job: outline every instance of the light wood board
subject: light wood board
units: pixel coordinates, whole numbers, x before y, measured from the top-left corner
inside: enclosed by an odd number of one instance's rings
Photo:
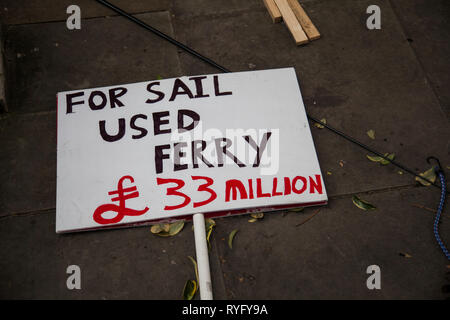
[[[282,16],[280,11],[274,1],[275,0],[263,0],[266,7],[272,19],[273,23],[277,23],[282,21]]]
[[[297,45],[304,44],[309,42],[309,40],[296,17],[287,0],[274,0],[280,11],[284,21],[291,33]]]
[[[306,34],[310,40],[314,40],[320,38],[320,34],[319,32],[310,19],[298,1],[299,0],[287,0],[291,8],[303,29]]]

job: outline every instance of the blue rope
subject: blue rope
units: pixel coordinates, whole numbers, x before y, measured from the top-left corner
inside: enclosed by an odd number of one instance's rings
[[[438,227],[439,229],[439,223],[441,214],[443,210],[446,194],[446,187],[445,180],[443,172],[439,170],[438,174],[441,184],[441,196],[440,201],[435,220],[434,225],[434,234],[437,241],[441,249],[449,261],[450,259],[450,254],[448,250],[443,242],[440,237]]]

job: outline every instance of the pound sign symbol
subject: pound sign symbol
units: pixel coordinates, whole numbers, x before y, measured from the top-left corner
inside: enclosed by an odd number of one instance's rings
[[[132,183],[134,183],[133,177],[129,176],[123,176],[118,183],[117,190],[111,191],[107,193],[110,195],[119,195],[110,200],[114,202],[119,201],[119,205],[113,204],[104,204],[99,206],[95,211],[93,215],[93,220],[100,224],[111,224],[120,222],[125,216],[137,216],[145,214],[150,208],[146,207],[142,210],[137,210],[126,208],[125,203],[126,200],[134,198],[139,197],[139,193],[136,186],[132,187],[123,188],[123,184],[124,180],[128,180]],[[118,213],[115,217],[107,219],[103,217],[102,214],[109,211],[112,211]]]

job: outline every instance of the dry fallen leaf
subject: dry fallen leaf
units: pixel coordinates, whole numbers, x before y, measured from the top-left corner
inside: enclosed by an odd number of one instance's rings
[[[367,135],[373,140],[375,139],[375,131],[371,129],[367,131]]]
[[[380,162],[381,165],[385,165],[389,164],[393,159],[394,161],[395,155],[394,153],[388,154],[390,153],[385,153],[384,156],[388,159],[390,160],[382,159]]]
[[[205,221],[205,228],[208,229],[212,227],[216,226],[216,222],[212,219],[210,218],[206,218]]]
[[[162,231],[167,232],[169,232],[170,228],[170,224],[168,223],[163,223],[165,224],[160,224],[160,226],[162,229]]]
[[[195,280],[187,280],[183,290],[183,299],[186,300],[192,300],[194,297],[197,291],[197,284]]]
[[[235,236],[238,231],[238,229],[234,229],[236,230],[231,231],[230,236],[229,234],[228,244],[231,250],[232,248],[233,240]]]
[[[196,277],[196,281],[194,280],[187,280],[187,281],[183,290],[183,299],[186,300],[192,300],[194,297],[198,289],[197,283],[199,282],[198,268],[196,260],[191,256],[188,256],[189,260],[190,259],[194,266],[195,275]]]
[[[173,236],[177,234],[183,229],[184,225],[184,221],[178,221],[174,223],[172,223],[170,224],[169,233],[170,236]]]
[[[215,221],[213,219],[209,218],[205,219],[205,228],[207,235],[207,241],[209,250],[211,248],[210,239],[211,235],[213,230],[216,225]]]
[[[315,126],[320,129],[324,128],[324,126],[318,123],[314,123],[314,127]],[[320,121],[321,123],[326,124],[327,122],[325,118],[322,118]]]
[[[436,176],[435,167],[433,167],[428,170],[424,172],[419,174],[420,176],[425,178],[429,180],[434,183],[436,180]],[[426,186],[430,186],[431,184],[425,180],[418,177],[415,177],[415,181],[417,181],[423,185]]]
[[[264,213],[258,212],[260,213],[253,213],[250,215],[251,217],[252,218],[247,221],[251,223],[258,221],[256,220],[261,219],[264,217]]]
[[[188,257],[191,261],[193,263],[196,277],[198,283],[199,279],[198,272],[198,268],[196,260],[191,256],[188,256]]]
[[[371,161],[376,162],[380,162],[383,158],[379,156],[374,156],[366,155],[367,158]]]
[[[154,225],[149,229],[152,233],[162,237],[166,237],[173,236],[177,234],[183,229],[184,225],[184,221],[176,221],[178,222],[170,223],[166,223]]]
[[[376,209],[376,207],[369,203],[363,200],[362,200],[355,195],[352,198],[352,202],[359,208],[363,210],[372,210]]]
[[[394,160],[395,156],[395,154],[394,153],[388,154],[390,153],[385,153],[384,155],[388,160],[384,159],[383,157],[377,156],[372,156],[366,155],[366,157],[370,160],[374,162],[378,162],[382,165],[386,165],[390,163],[390,161]]]
[[[399,255],[404,257],[407,258],[412,258],[412,256],[407,253],[399,253]]]
[[[150,231],[154,234],[156,234],[163,231],[162,227],[160,227],[162,226],[158,224],[156,225],[152,225],[150,229]]]

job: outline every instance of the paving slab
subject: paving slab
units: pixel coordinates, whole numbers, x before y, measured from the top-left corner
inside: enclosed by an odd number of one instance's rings
[[[0,216],[11,214],[55,208],[56,194],[56,112],[18,116],[4,115],[0,120],[0,143],[2,150],[0,154]]]
[[[448,40],[448,30],[450,30],[450,2],[445,0],[435,0],[431,1],[421,0],[397,0],[391,2],[394,9],[405,31],[405,35],[425,70],[432,87],[436,93],[446,114],[448,119],[450,119],[450,92],[448,89],[448,84],[450,80],[450,44]]]
[[[0,298],[5,299],[181,299],[184,285],[188,279],[196,279],[193,265],[187,256],[195,256],[194,236],[191,228],[193,223],[187,223],[182,232],[172,238],[164,238],[151,234],[150,229],[146,227],[57,235],[55,231],[55,214],[54,210],[37,214],[5,217],[0,219],[0,240],[2,244],[0,251]],[[226,297],[220,270],[215,267],[219,265],[217,256],[213,250],[210,255],[215,294],[218,299]],[[69,265],[78,265],[81,270],[81,290],[67,290],[66,282],[69,275],[66,271]]]
[[[364,211],[354,206],[350,197],[332,199],[327,207],[323,207],[314,217],[300,226],[296,226],[314,214],[316,209],[309,208],[299,213],[289,213],[284,217],[279,213],[266,214],[263,219],[251,224],[246,216],[217,219],[217,229],[214,235],[217,242],[228,299],[444,299],[443,286],[447,284],[446,277],[448,261],[438,247],[433,234],[434,213],[411,206],[414,202],[434,209],[439,201],[439,191],[422,187],[401,190],[359,195],[363,199],[377,206],[376,210]],[[369,265],[379,265],[381,272],[381,290],[369,290],[365,284],[369,276],[366,272]],[[450,217],[447,210],[440,227],[442,237],[449,243]],[[232,250],[228,245],[228,234],[235,229],[239,230],[234,239]],[[400,254],[409,254],[409,258]]]
[[[63,22],[10,26],[6,29],[7,80],[11,87],[9,112],[32,112],[56,109],[56,93],[61,91],[128,83],[155,79],[159,76],[166,78],[181,75],[176,48],[136,25],[121,17],[87,19],[80,30],[68,30]],[[168,34],[173,34],[169,13],[165,12],[139,14],[137,17]]]
[[[372,3],[368,1],[348,1],[314,1],[305,3],[304,7],[322,34],[322,38],[304,46],[296,47],[287,28],[282,24],[272,24],[269,15],[264,11],[243,12],[236,16],[224,15],[200,15],[194,20],[181,17],[175,21],[175,31],[179,39],[198,51],[233,71],[287,67],[294,66],[296,70],[307,111],[318,119],[326,118],[328,123],[382,152],[395,153],[398,161],[419,172],[423,172],[428,166],[425,160],[428,155],[436,155],[444,163],[449,163],[448,146],[449,127],[438,101],[388,1],[378,1],[384,16],[382,30],[367,30],[366,25],[366,8]],[[398,173],[399,169],[392,166],[385,167],[369,161],[366,157],[367,152],[349,143],[325,129],[319,129],[312,127],[312,131],[322,170],[332,174],[325,177],[328,192],[332,195],[349,194],[361,191],[396,187],[415,183],[412,176]],[[211,67],[187,54],[180,54],[183,72],[190,75],[218,72]],[[370,128],[376,131],[376,139],[372,140],[365,134]]]
[[[111,15],[115,15],[115,13],[109,9],[95,1],[89,0],[61,0],[57,1],[49,0],[3,0],[0,6],[0,20],[5,24],[24,24],[66,20],[70,15],[66,13],[69,5],[77,5],[80,9],[82,18],[88,18]],[[172,0],[154,0],[150,1],[128,0],[116,0],[110,2],[131,14],[153,11],[161,11],[170,9]]]

